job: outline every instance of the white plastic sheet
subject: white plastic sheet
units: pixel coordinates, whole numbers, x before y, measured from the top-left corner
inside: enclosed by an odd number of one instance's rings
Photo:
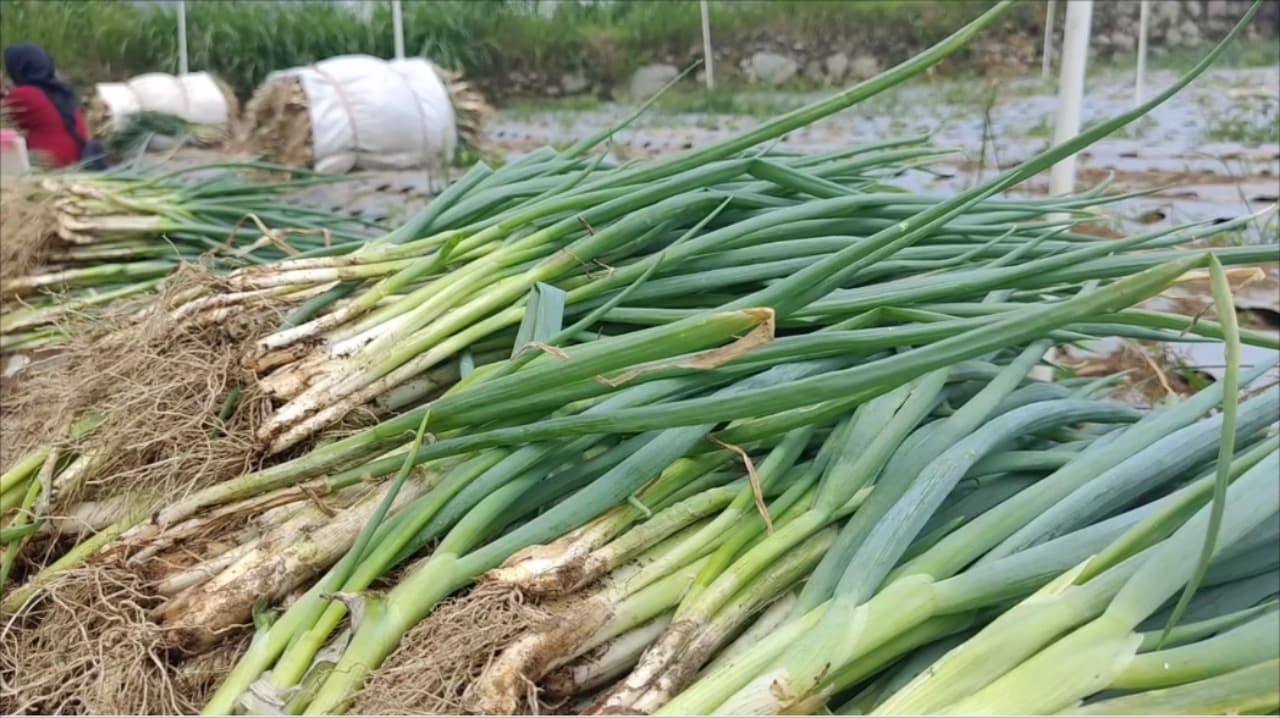
[[[161,112],[174,115],[194,124],[211,125],[228,125],[231,120],[226,99],[213,76],[203,71],[179,76],[157,73],[149,73],[135,77],[125,83],[101,83],[96,86],[96,93],[110,111],[113,128],[120,128],[130,115],[143,111]]]
[[[268,80],[281,76],[299,77],[306,95],[312,130],[314,167],[318,172],[338,174],[357,169],[403,169],[441,166],[452,159],[457,140],[455,115],[442,76],[429,61],[419,58],[388,61],[365,55],[351,55],[332,58],[307,66],[274,73]]]

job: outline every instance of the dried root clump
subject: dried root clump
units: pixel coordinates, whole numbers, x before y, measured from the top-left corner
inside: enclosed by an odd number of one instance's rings
[[[459,143],[483,153],[491,149],[487,134],[488,128],[494,117],[495,111],[478,88],[465,79],[461,72],[433,66],[444,82],[454,111]]]
[[[179,694],[188,705],[194,706],[197,711],[207,704],[222,682],[247,650],[252,638],[251,629],[245,627],[213,648],[198,655],[187,658],[173,669],[175,686]]]
[[[239,99],[231,85],[220,77],[214,76],[213,81],[220,91],[225,103],[227,122],[226,129],[230,131],[234,129],[239,120],[241,111]]]
[[[59,228],[59,212],[51,196],[38,180],[13,178],[6,180],[0,188],[0,280],[28,275],[43,265],[50,248],[50,239],[56,236]]]
[[[311,125],[306,95],[301,80],[295,77],[281,77],[269,80],[257,88],[246,104],[243,120],[243,141],[255,151],[264,155],[277,164],[310,168],[314,160]]]
[[[106,102],[99,96],[95,94],[89,101],[85,113],[85,121],[91,137],[100,140],[104,140],[111,136],[115,130],[112,113]]]
[[[520,591],[490,584],[479,586],[466,594],[443,603],[402,640],[399,647],[371,677],[354,701],[351,713],[392,715],[465,713],[468,709],[466,691],[500,651],[520,635],[550,619],[550,613],[526,603]],[[539,706],[534,685],[530,682],[526,708],[531,712],[538,713]]]
[[[147,617],[159,600],[148,592],[141,577],[121,564],[86,566],[64,573],[33,596],[15,615],[5,616],[0,631],[0,712],[7,714],[153,715],[194,713],[200,709],[219,670],[233,658],[240,642],[232,642],[189,666],[176,670],[173,657],[166,651],[162,630]]]
[[[255,392],[251,375],[242,366],[242,357],[258,336],[278,325],[283,308],[267,300],[238,306],[215,321],[175,320],[169,311],[181,296],[200,290],[218,289],[218,280],[202,268],[187,266],[172,277],[144,313],[96,315],[92,322],[71,320],[63,328],[68,336],[64,351],[46,364],[0,380],[0,468],[9,466],[38,446],[56,446],[64,455],[85,458],[84,467],[70,478],[64,470],[54,482],[50,508],[55,515],[64,515],[74,503],[127,496],[158,503],[192,489],[235,476],[252,468],[258,455],[253,431],[269,409],[267,401]],[[85,432],[87,418],[97,427]],[[237,390],[241,392],[237,402],[228,402]]]

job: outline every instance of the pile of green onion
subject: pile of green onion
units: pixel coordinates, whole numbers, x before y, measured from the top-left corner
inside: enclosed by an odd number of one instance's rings
[[[6,211],[4,243],[25,243],[25,247],[4,247],[5,258],[28,255],[0,278],[0,349],[4,353],[51,348],[64,338],[59,322],[79,313],[146,297],[182,263],[200,263],[223,271],[275,261],[342,243],[361,242],[377,227],[366,220],[293,203],[281,196],[286,193],[331,180],[263,163],[235,163],[227,165],[201,165],[165,173],[118,170],[103,174],[57,174],[30,178],[6,187],[6,202],[44,207],[36,226],[16,226],[29,218]],[[266,182],[245,179],[245,171],[293,173],[287,180]]]
[[[1190,72],[1151,100],[965,192],[941,197],[904,192],[892,179],[941,155],[919,137],[821,155],[788,154],[757,147],[897,84],[946,57],[1008,9],[1003,2],[932,49],[873,79],[712,147],[660,160],[612,165],[589,154],[604,135],[563,150],[544,149],[495,171],[480,164],[402,228],[370,243],[356,241],[227,273],[225,292],[204,291],[173,312],[179,320],[250,298],[281,297],[292,313],[244,359],[279,406],[257,429],[271,465],[190,493],[143,515],[126,510],[7,595],[0,609],[21,619],[62,571],[109,555],[154,578],[155,621],[184,656],[220,651],[228,634],[253,637],[203,707],[205,714],[425,710],[377,703],[382,665],[412,660],[415,634],[442,601],[484,580],[545,602],[562,620],[532,627],[493,655],[454,707],[490,713],[526,712],[530,684],[562,711],[681,714],[1275,711],[1279,647],[1273,637],[1280,586],[1277,388],[1263,385],[1278,361],[1241,370],[1241,344],[1280,350],[1277,337],[1237,327],[1225,266],[1277,261],[1277,246],[1179,248],[1248,222],[1182,226],[1110,241],[1072,230],[1089,210],[1119,199],[1098,190],[1059,198],[1005,199],[1004,192],[1155,108],[1205,70],[1258,8]],[[1228,376],[1185,400],[1143,410],[1105,399],[1112,379],[1039,378],[1051,347],[1109,337],[1225,343]],[[1210,274],[1217,319],[1137,308],[1184,278]],[[6,487],[36,480],[26,464],[5,473]]]

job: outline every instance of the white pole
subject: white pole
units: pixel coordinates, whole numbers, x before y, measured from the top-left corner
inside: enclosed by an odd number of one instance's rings
[[[1075,136],[1079,132],[1093,0],[1072,0],[1067,6],[1066,24],[1059,83],[1059,104],[1055,124],[1054,143],[1059,144]],[[1076,159],[1074,154],[1052,166],[1049,191],[1053,196],[1074,192]]]
[[[1046,80],[1050,79],[1052,63],[1053,39],[1055,16],[1055,0],[1048,0],[1045,23],[1045,30],[1042,53],[1042,79]]]
[[[403,59],[405,56],[404,43],[404,33],[401,0],[392,0],[392,14],[394,38],[394,50],[396,59]]]
[[[706,85],[708,90],[714,89],[713,65],[713,51],[711,41],[708,0],[701,0],[700,4],[702,31],[704,50],[704,58]]]
[[[179,74],[187,74],[189,70],[187,40],[185,0],[177,0],[177,7],[178,43],[178,66]]]
[[[1149,22],[1150,0],[1140,0],[1140,9],[1137,64],[1135,87],[1135,105],[1141,104],[1144,99],[1144,91],[1147,55]]]

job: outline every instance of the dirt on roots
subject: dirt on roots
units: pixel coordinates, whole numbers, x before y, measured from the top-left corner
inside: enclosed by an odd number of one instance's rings
[[[466,691],[501,651],[523,633],[551,619],[550,612],[526,602],[522,592],[510,587],[483,583],[466,594],[445,601],[404,637],[399,646],[373,674],[354,700],[351,713],[393,715],[468,713]],[[525,708],[536,714],[540,707],[535,686],[530,682]]]
[[[164,631],[147,617],[160,600],[148,591],[140,573],[121,563],[103,562],[66,571],[33,595],[15,615],[4,616],[0,631],[0,713],[8,715],[33,714],[64,715],[157,715],[190,714],[198,712],[244,648],[249,633],[243,630],[212,650],[184,662],[166,648]]]
[[[433,64],[433,68],[445,85],[454,111],[459,143],[483,153],[494,150],[488,138],[488,128],[492,123],[496,112],[478,88],[467,80],[461,72],[442,68]]]
[[[0,380],[0,468],[7,468],[38,447],[53,447],[64,456],[90,457],[88,470],[68,480],[60,473],[49,508],[56,518],[79,502],[126,498],[158,503],[211,483],[234,477],[254,467],[260,454],[253,433],[270,408],[268,401],[254,390],[253,378],[242,365],[242,356],[258,335],[277,326],[283,309],[266,302],[238,308],[236,314],[220,322],[173,321],[168,311],[180,294],[220,281],[202,268],[188,265],[172,277],[143,315],[123,313],[70,318],[64,328],[69,340],[55,357]],[[239,390],[238,402],[228,401]]]
[[[59,213],[48,193],[40,185],[38,179],[8,179],[0,188],[0,279],[7,279],[29,275],[34,270],[43,265],[50,248],[50,239],[57,234]]]

